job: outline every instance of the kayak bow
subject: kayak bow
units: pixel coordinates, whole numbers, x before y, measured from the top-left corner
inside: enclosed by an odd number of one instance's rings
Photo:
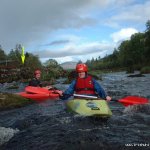
[[[56,92],[59,90],[53,90],[55,89],[50,90],[39,87],[36,87],[28,86],[25,88],[25,92],[17,93],[23,97],[27,98],[32,99],[39,102],[40,101],[49,100],[47,99],[51,100],[55,100],[59,99],[59,94]]]
[[[107,101],[103,100],[91,100],[77,99],[73,99],[75,100],[70,100],[66,102],[66,104],[68,111],[76,113],[83,116],[96,116],[104,118],[109,117],[113,114],[112,113],[107,103]]]

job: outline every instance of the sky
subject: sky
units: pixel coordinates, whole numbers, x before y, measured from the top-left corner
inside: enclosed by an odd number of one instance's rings
[[[25,52],[30,52],[35,54],[39,56],[40,60],[43,62],[49,59],[54,59],[61,63],[69,61],[76,61],[76,62],[80,60],[84,62],[88,59],[96,58],[100,56],[101,58],[113,52],[114,48],[117,48],[122,41],[130,38],[132,34],[140,32],[144,32],[146,29],[145,23],[150,19],[150,0],[79,0],[11,0],[0,0],[0,44],[7,54],[11,49],[15,48],[16,44],[22,44],[25,48]]]

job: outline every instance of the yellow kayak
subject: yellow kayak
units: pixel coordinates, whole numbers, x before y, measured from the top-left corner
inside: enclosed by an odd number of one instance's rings
[[[108,105],[107,101],[103,100],[93,100],[77,99],[72,99],[74,100],[70,100],[66,102],[66,104],[68,111],[73,112],[79,114],[83,116],[94,116],[105,117],[109,117],[113,114],[112,113]]]

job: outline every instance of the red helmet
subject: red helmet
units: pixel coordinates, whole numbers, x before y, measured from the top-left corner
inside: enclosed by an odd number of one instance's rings
[[[79,72],[77,73],[82,72],[87,72],[88,70],[87,65],[85,64],[77,64],[76,67],[76,72]]]
[[[34,75],[39,74],[41,74],[41,71],[39,70],[35,70]]]

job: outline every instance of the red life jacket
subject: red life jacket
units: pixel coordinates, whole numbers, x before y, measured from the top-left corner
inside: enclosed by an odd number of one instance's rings
[[[96,94],[94,90],[94,85],[92,79],[92,77],[88,75],[86,78],[80,78],[78,77],[76,81],[76,83],[75,90],[76,94],[80,94],[91,95],[95,95]]]

